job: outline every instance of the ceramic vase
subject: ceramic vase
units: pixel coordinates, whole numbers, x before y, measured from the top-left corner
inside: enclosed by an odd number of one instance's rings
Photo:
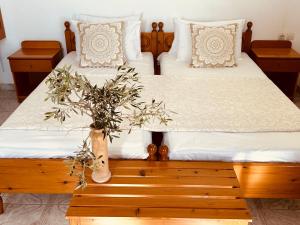
[[[104,135],[102,131],[103,130],[91,129],[90,134],[91,142],[92,146],[92,150],[96,157],[102,156],[100,160],[100,164],[99,168],[95,169],[92,174],[92,178],[94,182],[99,183],[104,183],[111,179],[111,173],[109,169],[108,150],[108,144],[106,136],[104,139]]]

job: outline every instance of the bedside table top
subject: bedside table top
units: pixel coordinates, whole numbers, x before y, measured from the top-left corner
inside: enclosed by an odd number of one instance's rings
[[[294,50],[290,48],[252,48],[252,52],[254,53],[256,57],[261,58],[271,58],[292,59],[300,59],[300,54]]]
[[[42,60],[53,59],[56,55],[61,53],[62,51],[61,45],[59,41],[51,41],[43,40],[45,41],[31,40],[26,40],[21,43],[21,47],[20,50],[19,50],[8,57],[9,60],[20,60],[33,59]]]
[[[61,50],[62,49],[21,49],[16,52],[8,57],[9,60],[14,60],[23,59],[21,60],[28,59],[51,59],[55,57]]]

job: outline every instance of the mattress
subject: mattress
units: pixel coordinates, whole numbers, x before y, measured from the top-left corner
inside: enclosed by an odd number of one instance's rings
[[[165,132],[163,141],[169,148],[169,156],[171,160],[188,160],[211,161],[244,162],[300,162],[300,132],[264,132],[242,133],[218,132],[191,132],[172,131]],[[238,66],[233,68],[200,68],[202,69],[192,68],[183,62],[177,61],[175,57],[165,53],[159,57],[162,75],[173,75],[180,76],[184,79],[182,76],[207,76],[212,75],[227,76],[232,79],[232,76],[244,76],[248,79],[252,77],[257,78],[265,75],[255,63],[250,58],[247,54],[243,53],[241,58],[238,62]]]
[[[42,100],[46,97],[46,87],[43,81],[25,100],[9,118],[4,123],[0,128],[0,158],[64,158],[74,154],[74,152],[79,150],[79,147],[84,139],[89,135],[89,128],[83,128],[87,123],[89,118],[73,117],[65,124],[62,125],[53,120],[43,121],[45,108],[50,109],[51,103],[46,103]],[[151,132],[139,129],[135,129],[129,134],[125,131],[121,133],[120,138],[114,139],[113,143],[109,143],[109,156],[112,158],[138,159],[143,159],[147,158],[147,147],[152,141],[152,137]],[[76,52],[71,52],[59,63],[57,67],[62,67],[65,65],[71,65],[73,71],[77,71],[80,74],[86,75],[88,79],[96,80],[99,85],[103,84],[106,80],[114,77],[116,73],[116,69],[110,68],[80,68],[76,59]],[[150,76],[154,74],[153,63],[153,57],[151,53],[143,53],[142,58],[137,61],[132,61],[128,62],[130,66],[135,67],[137,72],[143,76]],[[37,124],[43,124],[39,127]]]

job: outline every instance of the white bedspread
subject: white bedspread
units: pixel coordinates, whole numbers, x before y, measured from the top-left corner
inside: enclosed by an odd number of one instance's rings
[[[147,124],[143,127],[145,130],[162,132],[171,131],[189,131],[212,132],[293,132],[300,131],[300,111],[267,77],[238,77],[234,75],[220,76],[214,74],[203,76],[187,76],[187,77],[166,75],[164,76],[141,76],[141,83],[145,87],[142,93],[142,101],[149,102],[154,98],[165,102],[167,109],[177,113],[171,115],[173,121],[167,126],[160,124],[156,121],[152,123]],[[44,121],[44,113],[51,109],[52,104],[44,101],[46,95],[47,87],[43,81],[39,86],[24,102],[12,116],[4,123],[2,127],[8,129],[62,130],[67,130],[85,127],[91,123],[91,119],[85,116],[77,115],[65,121],[63,125],[59,123],[54,123],[52,120]],[[88,75],[87,78],[94,84],[102,85],[105,80],[103,77],[97,75]],[[128,128],[124,123],[123,128]]]
[[[190,76],[166,75],[142,79],[145,86],[155,88],[155,93],[144,93],[164,100],[168,109],[176,112],[177,114],[172,115],[173,120],[167,127],[159,125],[155,123],[149,125],[145,128],[152,131],[185,131],[218,132],[291,132],[300,131],[300,111],[267,77],[238,77],[234,75],[221,76],[214,74],[208,74],[205,76]],[[150,90],[151,88],[145,89]]]
[[[238,132],[234,133],[230,132],[189,132],[172,131],[164,133],[164,143],[168,145],[170,149],[170,159],[175,160],[199,160],[251,162],[300,162],[300,132],[258,132],[246,133]],[[205,69],[195,69],[179,61],[174,57],[166,53],[160,56],[160,61],[162,74],[169,75],[177,75],[181,82],[188,76],[208,76],[213,75],[221,77],[231,76],[232,80],[234,76],[241,77],[256,78],[265,77],[265,75],[255,63],[244,53],[238,63],[239,67],[220,69],[213,69],[209,68]],[[293,104],[286,99],[285,102],[288,102],[288,108]],[[273,110],[273,108],[266,108],[267,111]],[[280,98],[285,98],[282,93]],[[257,121],[253,121],[254,126]],[[284,118],[288,120],[289,118]]]
[[[43,81],[33,92],[17,109],[0,128],[0,158],[63,158],[73,154],[82,143],[82,140],[87,137],[90,128],[81,128],[91,123],[88,117],[75,116],[62,125],[54,120],[44,121],[44,112],[51,110],[52,103],[43,101],[45,100],[47,88]],[[147,147],[152,141],[151,132],[140,130],[135,130],[130,134],[123,132],[120,139],[115,139],[113,143],[108,145],[110,150],[109,154],[111,158],[122,158],[145,159],[147,156]],[[73,70],[85,75],[99,85],[103,84],[106,80],[114,77],[116,73],[116,69],[111,69],[79,68],[75,52],[71,52],[59,63],[58,68],[67,65],[72,65]],[[154,74],[153,65],[153,58],[151,53],[143,53],[142,59],[138,61],[128,62],[143,76],[150,76]]]

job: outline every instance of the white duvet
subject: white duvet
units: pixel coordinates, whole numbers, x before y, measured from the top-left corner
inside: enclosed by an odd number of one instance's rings
[[[83,139],[87,137],[90,129],[83,127],[90,123],[90,119],[86,117],[74,117],[62,125],[54,120],[44,121],[44,113],[51,109],[51,103],[43,101],[45,100],[47,88],[43,81],[33,92],[17,109],[0,128],[0,158],[63,158],[71,155],[77,150]],[[152,143],[151,132],[140,130],[134,130],[129,136],[126,131],[122,133],[120,139],[115,139],[113,143],[108,145],[110,150],[109,154],[111,158],[145,159],[147,156],[147,146]],[[107,80],[114,77],[116,73],[116,69],[107,68],[103,69],[91,68],[80,68],[76,59],[76,52],[71,52],[59,63],[58,68],[67,65],[72,65],[72,70],[85,75],[90,79],[101,85]],[[153,57],[151,53],[143,53],[142,58],[137,61],[128,62],[143,76],[151,76],[154,74],[153,65]]]
[[[251,162],[300,162],[300,132],[291,131],[287,132],[214,132],[188,131],[190,132],[180,131],[170,131],[164,133],[164,143],[168,145],[170,150],[169,157],[173,160],[199,160]],[[194,69],[185,63],[177,61],[175,57],[165,53],[160,56],[160,62],[162,74],[172,76],[177,75],[179,80],[183,80],[189,76],[218,76],[222,78],[230,77],[234,80],[234,76],[239,77],[244,77],[248,79],[254,78],[255,79],[260,78],[267,79],[265,75],[255,63],[249,58],[247,54],[243,53],[241,58],[238,62],[238,67],[221,69],[223,68],[216,69],[208,68]],[[290,107],[294,107],[293,103],[288,100],[281,92],[278,99],[285,99],[286,105],[283,110]],[[242,102],[247,103],[244,98],[239,100]],[[266,111],[270,110],[266,104]],[[256,121],[253,121],[253,125],[256,126]],[[190,95],[187,89],[186,95]],[[288,116],[285,120],[289,120]],[[272,100],[277,102],[277,99]],[[252,106],[255,110],[255,105]],[[274,108],[275,112],[278,109]],[[270,83],[272,81],[266,80]]]

